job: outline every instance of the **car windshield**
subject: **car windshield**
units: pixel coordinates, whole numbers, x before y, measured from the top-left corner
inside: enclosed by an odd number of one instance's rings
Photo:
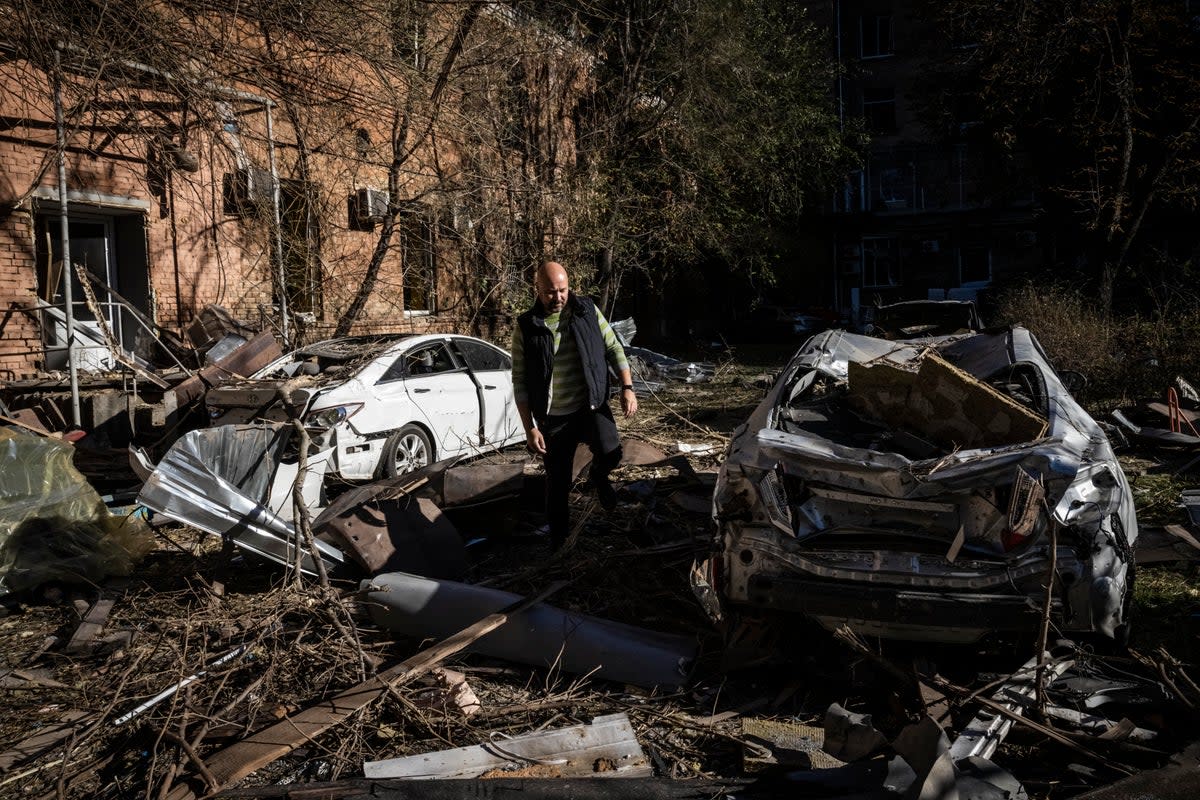
[[[254,375],[255,378],[290,378],[298,375],[325,376],[351,375],[407,336],[393,336],[389,337],[350,337],[322,341],[298,349],[277,360]]]

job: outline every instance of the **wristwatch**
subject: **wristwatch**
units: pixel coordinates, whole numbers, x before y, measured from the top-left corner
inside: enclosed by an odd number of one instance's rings
[[[621,387],[623,391],[624,390],[634,391],[634,388],[632,384],[626,384]]]

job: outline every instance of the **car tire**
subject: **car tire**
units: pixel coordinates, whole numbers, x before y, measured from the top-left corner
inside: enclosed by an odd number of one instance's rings
[[[428,435],[425,430],[414,424],[407,424],[390,435],[384,446],[381,462],[381,472],[384,477],[394,477],[414,471],[433,463],[434,451]]]

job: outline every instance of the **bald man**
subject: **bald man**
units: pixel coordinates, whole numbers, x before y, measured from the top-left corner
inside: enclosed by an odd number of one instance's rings
[[[609,477],[622,455],[619,436],[609,402],[609,366],[621,379],[620,395],[622,411],[627,418],[638,409],[629,366],[623,350],[604,315],[591,299],[571,293],[566,269],[557,262],[544,262],[535,273],[534,287],[537,296],[532,308],[518,317],[512,344],[514,393],[530,451],[544,456],[547,480],[547,516],[552,544],[557,550],[569,535],[569,496],[574,455],[579,444],[586,443],[594,454],[589,477],[601,505],[609,511],[616,506],[616,494]]]

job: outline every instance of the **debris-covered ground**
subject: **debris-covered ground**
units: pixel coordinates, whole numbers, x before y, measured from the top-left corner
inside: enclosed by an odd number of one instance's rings
[[[665,380],[644,388],[639,415],[621,425],[643,457],[614,473],[621,487],[617,510],[605,513],[583,483],[572,499],[578,534],[565,552],[552,553],[528,497],[458,511],[452,519],[468,545],[465,583],[545,601],[574,626],[585,616],[687,639],[697,648],[673,687],[637,686],[638,651],[616,666],[635,681],[571,673],[569,652],[548,669],[460,650],[492,626],[521,626],[523,609],[487,610],[449,636],[405,637],[379,627],[355,580],[295,578],[277,564],[222,545],[221,539],[168,521],[153,528],[153,549],[128,576],[78,584],[51,583],[10,595],[0,626],[0,689],[8,712],[0,722],[0,797],[186,798],[221,792],[230,797],[499,796],[457,784],[404,786],[396,776],[486,778],[497,786],[553,796],[749,796],[1070,797],[1107,788],[1119,781],[1147,781],[1140,796],[1196,796],[1199,689],[1195,683],[1200,595],[1194,585],[1195,548],[1168,533],[1150,537],[1137,577],[1132,649],[1097,640],[1060,644],[1039,666],[1033,636],[966,647],[906,645],[826,632],[796,616],[742,617],[724,631],[713,628],[688,585],[693,561],[711,548],[710,494],[728,434],[747,417],[790,352],[742,352],[714,363],[709,381]],[[1189,523],[1177,499],[1194,481],[1188,450],[1143,450],[1122,455],[1145,530]],[[537,465],[519,448],[488,456],[486,462]],[[625,776],[631,783],[598,789],[588,777]]]

